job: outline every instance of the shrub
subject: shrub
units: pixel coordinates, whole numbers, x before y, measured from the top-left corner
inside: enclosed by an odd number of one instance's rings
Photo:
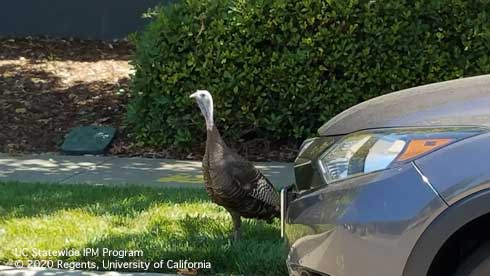
[[[418,0],[414,1],[392,0],[381,1],[303,0],[185,0],[158,9],[153,21],[136,39],[136,49],[132,62],[137,70],[132,80],[132,100],[128,108],[128,121],[138,140],[149,145],[172,146],[184,149],[189,145],[204,140],[204,122],[195,104],[187,95],[197,89],[208,89],[213,93],[215,100],[215,119],[222,133],[227,139],[236,142],[258,137],[272,141],[297,141],[314,134],[317,128],[334,115],[357,103],[385,93],[418,85],[490,72],[490,5],[488,1],[466,0]]]

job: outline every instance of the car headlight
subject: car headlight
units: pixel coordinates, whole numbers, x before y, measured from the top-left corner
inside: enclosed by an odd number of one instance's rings
[[[308,147],[314,142],[316,138],[309,138],[311,139],[307,139],[303,141],[300,147],[299,151],[298,156],[301,156]]]
[[[486,129],[474,127],[454,127],[452,128],[396,128],[362,131],[347,135],[336,143],[329,147],[319,158],[319,165],[323,175],[324,179],[327,183],[389,168],[409,161],[435,150],[465,138],[479,134],[487,130]]]

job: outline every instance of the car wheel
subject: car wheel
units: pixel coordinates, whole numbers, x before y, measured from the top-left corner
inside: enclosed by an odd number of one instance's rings
[[[463,261],[461,266],[458,269],[454,276],[490,276],[490,242],[486,242],[486,243],[479,247],[476,251],[471,254]]]

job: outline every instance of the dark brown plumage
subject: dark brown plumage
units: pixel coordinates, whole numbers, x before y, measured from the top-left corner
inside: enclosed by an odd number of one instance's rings
[[[234,225],[234,238],[239,239],[240,235],[241,217],[263,219],[269,221],[280,215],[280,200],[279,195],[267,178],[250,162],[246,160],[226,145],[221,136],[212,119],[213,113],[212,98],[209,92],[200,90],[190,96],[196,99],[206,120],[207,133],[206,150],[203,160],[203,171],[206,190],[210,198],[217,204],[222,206],[228,210],[232,217]]]

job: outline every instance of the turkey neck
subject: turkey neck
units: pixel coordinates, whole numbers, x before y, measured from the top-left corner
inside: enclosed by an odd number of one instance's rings
[[[222,153],[226,146],[216,126],[212,126],[212,128],[207,130],[206,150],[208,154],[209,154],[213,155]]]

